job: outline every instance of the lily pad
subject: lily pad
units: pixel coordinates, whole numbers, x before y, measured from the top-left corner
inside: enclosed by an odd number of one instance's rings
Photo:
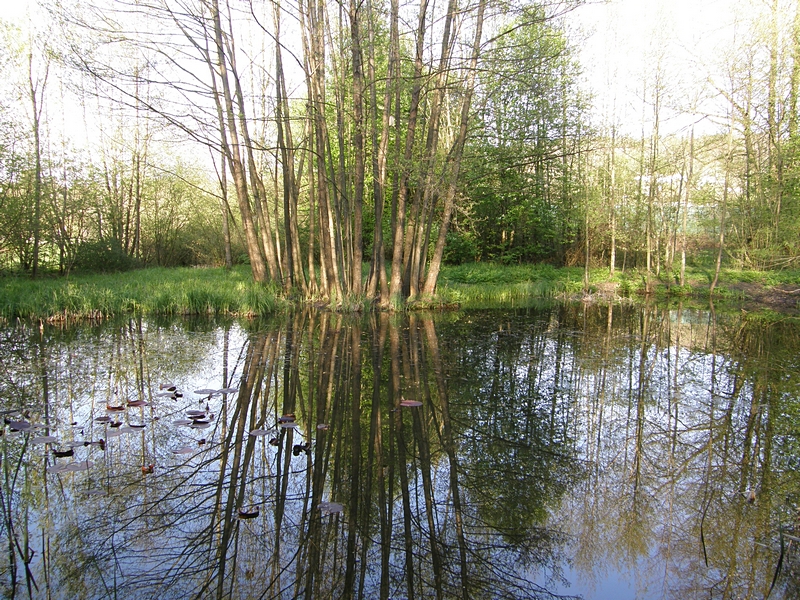
[[[322,502],[317,506],[324,512],[328,514],[337,514],[342,512],[344,508],[342,504],[334,502]]]
[[[203,388],[200,389],[196,390],[195,389],[194,393],[200,395],[205,395],[210,396],[219,393],[217,389]]]
[[[256,437],[266,436],[270,433],[268,430],[260,429],[255,429],[251,431],[250,430],[249,435]]]
[[[403,400],[400,402],[400,406],[409,408],[414,407],[418,407],[422,406],[422,402],[415,400]]]
[[[298,427],[298,424],[294,422],[286,422],[280,424],[281,428],[288,429],[293,429]]]
[[[62,469],[66,472],[75,472],[86,471],[91,468],[95,464],[90,461],[82,461],[78,462],[69,463]]]
[[[191,447],[187,446],[183,446],[183,447],[173,450],[173,454],[179,455],[190,454],[195,452],[195,449]]]
[[[240,519],[250,519],[255,518],[259,516],[259,506],[255,506],[248,509],[243,508],[239,510],[238,515]]]
[[[149,403],[143,400],[133,400],[135,401],[128,402],[127,406],[130,407],[142,407],[149,406]]]
[[[31,443],[36,444],[41,444],[54,443],[58,441],[56,437],[52,436],[42,436],[31,439]]]
[[[192,423],[191,428],[200,429],[204,429],[210,427],[210,422],[206,421],[196,421]]]
[[[187,419],[180,419],[173,421],[174,426],[175,425],[182,426],[188,426],[193,425],[194,421]]]
[[[238,392],[238,388],[230,387],[226,388],[224,388],[216,391],[221,394],[232,394]]]

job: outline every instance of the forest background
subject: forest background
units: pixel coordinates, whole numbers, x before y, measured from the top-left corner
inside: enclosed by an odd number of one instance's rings
[[[721,269],[793,270],[800,255],[798,100],[800,81],[800,4],[795,0],[708,2],[713,30],[701,30],[644,2],[639,22],[624,19],[625,2],[450,0],[446,3],[363,0],[45,0],[0,23],[0,273],[30,276],[152,267],[248,265],[253,283],[268,283],[286,296],[344,305],[354,299],[388,306],[434,298],[443,264],[582,266],[586,291],[591,267],[612,281],[621,272],[640,273],[646,292],[655,280],[685,287],[688,267],[705,268],[712,292]],[[632,56],[619,53],[635,36],[641,39]]]

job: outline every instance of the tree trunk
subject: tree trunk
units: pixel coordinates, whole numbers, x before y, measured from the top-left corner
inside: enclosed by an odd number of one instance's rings
[[[458,135],[448,162],[450,166],[449,179],[444,203],[442,220],[430,265],[423,289],[423,296],[433,296],[435,291],[444,251],[447,232],[455,204],[455,199],[463,152],[467,134],[472,97],[475,84],[476,70],[480,49],[483,23],[487,0],[480,0],[475,25],[475,34],[462,103]]]
[[[250,259],[252,273],[256,282],[267,282],[267,269],[259,243],[250,205],[246,177],[242,163],[238,136],[226,62],[225,51],[218,0],[211,0],[211,9],[214,26],[214,37],[217,54],[216,73],[222,83],[223,99],[222,107],[224,110],[230,142],[227,153],[230,169],[234,180],[248,255]]]

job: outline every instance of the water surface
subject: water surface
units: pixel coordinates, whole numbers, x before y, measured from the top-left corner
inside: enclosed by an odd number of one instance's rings
[[[354,317],[306,312],[259,322],[130,319],[72,328],[14,326],[0,331],[0,401],[3,412],[0,583],[6,596],[45,598],[644,598],[790,598],[798,596],[798,407],[800,328],[792,321],[766,323],[744,315],[661,307],[559,305],[527,310]]]

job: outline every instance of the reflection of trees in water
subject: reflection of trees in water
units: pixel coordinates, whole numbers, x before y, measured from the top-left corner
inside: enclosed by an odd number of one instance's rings
[[[62,441],[101,438],[110,428],[93,420],[121,398],[148,400],[151,406],[127,410],[125,422],[147,424],[141,431],[107,440],[105,452],[94,446],[75,448],[76,458],[96,463],[88,472],[43,474],[53,459],[24,432],[3,437],[5,578],[10,592],[55,597],[188,597],[250,598],[405,597],[409,598],[550,597],[542,586],[559,588],[567,561],[589,578],[605,567],[638,570],[655,596],[763,597],[769,587],[779,553],[777,525],[792,537],[795,513],[785,500],[797,501],[795,423],[799,423],[796,404],[797,332],[791,324],[761,324],[698,311],[578,307],[533,313],[465,313],[434,320],[421,316],[372,315],[363,321],[330,314],[300,313],[243,331],[233,326],[188,328],[137,321],[103,325],[102,330],[3,330],[0,387],[8,410],[26,411],[31,422],[46,422]],[[172,425],[189,408],[206,407],[216,415],[206,430]],[[238,386],[237,394],[196,400],[192,388]],[[187,387],[184,399],[158,398],[159,383],[172,380]],[[279,426],[279,416],[295,413],[296,428]],[[786,552],[787,581],[793,580],[795,554]],[[171,452],[185,445],[196,449],[188,455]]]

